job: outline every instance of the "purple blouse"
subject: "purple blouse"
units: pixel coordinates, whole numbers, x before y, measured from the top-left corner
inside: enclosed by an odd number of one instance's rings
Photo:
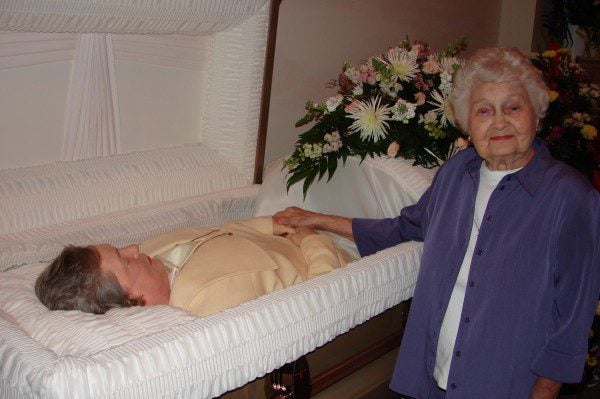
[[[581,379],[587,348],[587,338],[600,290],[600,194],[578,172],[552,158],[542,140],[535,139],[535,157],[518,172],[505,176],[490,197],[482,223],[473,257],[448,381],[447,398],[527,398],[538,375],[561,382],[577,382]],[[431,186],[415,205],[404,208],[397,219],[353,219],[353,233],[360,253],[364,256],[408,240],[424,241],[424,253],[410,313],[391,383],[392,389],[405,395],[427,399],[431,385],[439,331],[469,240],[482,159],[469,147],[452,158],[440,168]]]

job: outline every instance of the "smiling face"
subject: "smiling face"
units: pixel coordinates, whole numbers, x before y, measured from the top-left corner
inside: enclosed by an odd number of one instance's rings
[[[161,262],[139,253],[139,247],[136,245],[131,245],[121,248],[115,248],[114,246],[106,244],[95,245],[101,259],[100,268],[105,273],[113,273],[122,287],[130,297],[142,296],[146,305],[169,304],[170,286],[168,274]]]
[[[510,170],[520,168],[527,164],[534,154],[532,143],[536,134],[537,117],[534,111],[526,91],[520,84],[505,82],[500,83],[475,83],[472,89],[470,99],[470,108],[468,120],[468,128],[472,142],[479,155],[485,160],[487,166],[492,170]]]

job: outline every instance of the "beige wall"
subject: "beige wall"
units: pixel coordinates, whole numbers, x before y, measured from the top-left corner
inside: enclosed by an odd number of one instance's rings
[[[534,31],[534,24],[536,17],[536,12],[537,0],[503,0],[502,5],[498,44],[502,46],[512,47],[516,47],[527,53],[531,51],[533,43]]]
[[[411,40],[417,39],[426,41],[435,49],[440,49],[460,35],[469,35],[469,49],[498,45],[501,14],[505,8],[502,0],[457,0],[453,1],[435,0],[283,0],[280,10],[265,160],[266,164],[290,152],[299,133],[304,132],[303,128],[296,129],[293,124],[304,115],[304,104],[308,98],[319,102],[334,94],[334,90],[325,88],[325,83],[339,74],[344,60],[357,63],[396,44],[408,35]]]

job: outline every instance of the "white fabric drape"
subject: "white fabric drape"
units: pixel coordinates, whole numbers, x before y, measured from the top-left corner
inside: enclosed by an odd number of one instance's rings
[[[86,33],[79,35],[76,48],[76,56],[73,67],[67,107],[66,133],[64,138],[62,159],[66,161],[117,154],[121,152],[121,134],[116,86],[115,65],[111,34]]]

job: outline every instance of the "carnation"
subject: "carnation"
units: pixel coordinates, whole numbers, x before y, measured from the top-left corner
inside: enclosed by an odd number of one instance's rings
[[[587,177],[591,178],[594,168],[598,168],[600,160],[600,139],[597,132],[600,127],[600,106],[598,85],[587,81],[580,65],[573,62],[571,52],[567,49],[555,49],[543,52],[533,63],[542,71],[542,75],[549,89],[550,102],[545,118],[541,120],[541,125],[538,134],[546,143],[554,157],[574,167]]]
[[[334,112],[341,103],[342,103],[343,99],[343,95],[339,94],[326,100],[326,103],[327,111],[332,112]]]
[[[392,109],[392,120],[400,121],[406,124],[415,116],[416,105],[403,100],[399,99],[396,103]]]

